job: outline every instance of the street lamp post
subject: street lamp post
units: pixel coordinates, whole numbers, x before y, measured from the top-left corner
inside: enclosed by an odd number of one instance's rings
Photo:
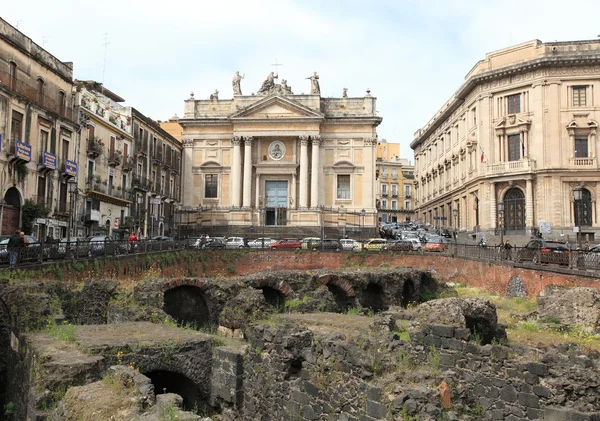
[[[341,220],[342,218],[344,223],[343,228],[343,238],[346,238],[346,224],[345,213],[345,209],[343,205],[341,205],[339,210],[341,215]]]
[[[361,211],[362,222],[361,235],[361,239],[365,240],[364,239],[364,237],[363,233],[365,226],[365,221],[366,211],[367,210],[363,209]]]
[[[579,248],[581,249],[581,226],[582,222],[581,207],[583,196],[583,191],[584,190],[580,189],[573,190],[573,195],[575,207],[576,214],[577,240]]]
[[[454,232],[455,234],[458,228],[458,209],[454,208],[452,210],[452,214],[454,218]],[[454,237],[456,243],[456,234]]]
[[[503,237],[504,231],[504,204],[503,202],[499,202],[497,206],[498,208],[498,214],[500,222],[500,226],[501,244],[504,245],[504,241]]]
[[[71,234],[74,224],[73,215],[75,206],[75,202],[77,199],[78,192],[77,183],[75,180],[70,180],[68,183],[68,189],[70,197],[69,212],[68,220],[67,239],[67,244],[66,249],[67,257],[72,248],[70,243],[71,239]]]

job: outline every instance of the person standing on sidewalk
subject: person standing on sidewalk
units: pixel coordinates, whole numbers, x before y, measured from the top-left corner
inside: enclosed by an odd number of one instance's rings
[[[9,238],[7,245],[7,250],[9,254],[9,259],[10,267],[14,267],[18,264],[20,251],[25,245],[24,239],[21,235],[20,230],[16,230],[14,234]]]

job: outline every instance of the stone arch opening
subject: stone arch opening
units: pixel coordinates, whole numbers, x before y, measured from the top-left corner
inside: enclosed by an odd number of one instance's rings
[[[259,288],[262,292],[264,297],[267,304],[275,308],[280,308],[284,306],[285,302],[285,297],[283,293],[279,290],[275,288],[268,286],[260,286]]]
[[[185,324],[190,325],[195,328],[206,327],[211,326],[211,315],[207,299],[203,290],[195,286],[183,285],[167,290],[164,295],[164,305],[163,310],[168,314],[177,320],[178,324],[182,325]]]
[[[4,234],[8,234],[12,235],[20,226],[21,204],[21,195],[18,189],[13,186],[6,191],[4,198],[5,203],[2,209],[3,214],[1,232]]]
[[[326,286],[333,296],[337,306],[339,312],[344,312],[348,309],[353,307],[355,301],[355,297],[348,296],[345,290],[340,287],[332,282],[328,282]]]
[[[386,302],[385,295],[382,286],[378,284],[374,283],[369,283],[363,292],[360,301],[361,307],[369,309],[375,312],[379,312],[387,310],[388,306]]]
[[[299,378],[300,378],[303,365],[304,359],[300,357],[291,360],[288,365],[285,377],[286,380],[293,380]]]
[[[481,339],[481,345],[491,344],[495,336],[495,332],[490,329],[489,321],[483,318],[474,317],[473,315],[464,314],[466,327],[471,331],[471,335]]]
[[[183,399],[182,409],[186,411],[194,411],[200,413],[206,413],[210,407],[200,392],[199,388],[191,379],[184,375],[179,373],[165,370],[155,370],[142,373],[149,378],[154,386],[155,395],[169,393],[174,393],[180,395]]]
[[[506,192],[502,200],[504,204],[504,212],[502,216],[503,220],[503,229],[510,234],[517,234],[522,232],[525,228],[525,196],[522,190],[516,187],[513,187]],[[499,213],[496,218],[500,218]]]
[[[415,286],[411,279],[406,279],[403,285],[401,298],[400,303],[401,307],[406,308],[412,303],[416,301],[414,296],[415,294]]]

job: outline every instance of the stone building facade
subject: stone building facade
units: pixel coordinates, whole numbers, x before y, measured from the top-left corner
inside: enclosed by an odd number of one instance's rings
[[[415,157],[416,210],[421,221],[471,231],[478,226],[484,231],[493,232],[500,230],[510,234],[529,234],[536,228],[552,236],[573,234],[574,227],[580,227],[584,237],[591,239],[599,230],[597,203],[599,188],[597,128],[600,115],[598,93],[600,86],[600,40],[544,43],[535,40],[490,53],[473,67],[458,90],[424,127],[417,131],[411,144]]]
[[[12,234],[18,228],[22,227],[22,207],[29,198],[43,209],[44,218],[33,221],[33,229],[29,228],[27,234],[33,234],[42,239],[49,235],[56,238],[65,235],[68,223],[68,204],[67,181],[77,174],[78,128],[74,120],[72,102],[73,64],[59,60],[5,21],[0,18],[0,187],[1,191],[0,214],[0,235]]]
[[[408,221],[415,219],[412,202],[412,198],[414,174],[414,169],[409,160],[400,158],[400,144],[388,143],[384,138],[377,143],[376,154],[376,178],[378,181],[378,187],[376,193],[376,204],[378,212],[378,220],[382,223],[386,223]]]
[[[79,159],[82,164],[77,177],[77,189],[73,194],[77,203],[73,213],[74,235],[80,236],[95,235],[104,235],[114,238],[122,238],[126,235],[125,228],[127,219],[130,215],[133,194],[131,186],[131,173],[134,164],[131,109],[122,105],[125,100],[99,83],[92,81],[76,81],[76,104],[79,111],[79,121],[82,126]]]
[[[136,109],[132,108],[134,139],[134,157],[135,163],[132,175],[132,184],[135,194],[132,206],[132,223],[143,237],[153,237],[159,235],[176,236],[176,211],[180,203],[180,198],[182,151],[181,142],[171,135],[157,122],[145,116]]]
[[[183,177],[183,203],[186,209],[199,209],[198,218],[201,226],[231,226],[243,229],[261,226],[274,227],[360,227],[374,228],[377,222],[374,192],[376,188],[375,165],[376,128],[382,120],[376,113],[376,99],[369,94],[356,98],[322,98],[316,84],[308,95],[294,95],[285,80],[277,85],[270,74],[257,95],[242,95],[239,89],[232,99],[219,100],[216,92],[207,100],[198,100],[191,96],[185,103],[184,117],[180,119],[184,152]]]

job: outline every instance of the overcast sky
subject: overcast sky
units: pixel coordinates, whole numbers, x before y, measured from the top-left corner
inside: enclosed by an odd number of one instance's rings
[[[68,0],[29,0],[25,2],[2,2],[0,16],[62,60],[74,62],[74,78],[102,80],[105,54],[104,40],[107,33],[105,85],[149,117],[162,121],[183,111],[183,102],[192,90],[197,98],[206,98],[217,88],[221,99],[232,97],[231,79],[236,70],[245,75],[241,90],[246,95],[257,91],[277,59],[279,77],[287,80],[294,93],[309,93],[310,81],[303,79],[318,71],[322,96],[340,96],[345,86],[350,96],[364,96],[367,87],[378,99],[377,108],[384,121],[378,129],[379,138],[401,144],[401,156],[413,160],[409,145],[416,130],[424,125],[460,85],[467,72],[488,52],[533,39],[544,41],[594,39],[600,34],[600,1],[592,0],[572,4],[553,0],[468,0],[460,1],[438,0],[276,0],[176,0],[166,1],[144,0],[96,1]]]

